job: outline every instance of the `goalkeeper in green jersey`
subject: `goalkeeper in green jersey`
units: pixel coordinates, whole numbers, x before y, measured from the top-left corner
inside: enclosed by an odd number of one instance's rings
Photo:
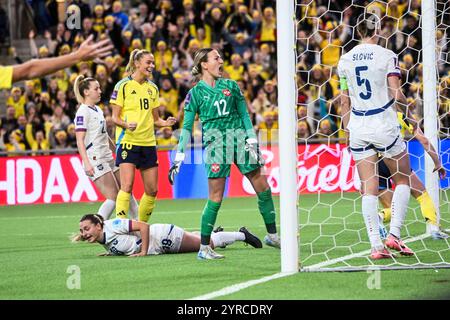
[[[169,180],[172,185],[175,176],[178,172],[185,157],[185,148],[190,139],[194,120],[197,113],[202,124],[203,138],[205,149],[205,163],[208,179],[209,197],[202,214],[201,223],[201,245],[198,255],[198,259],[219,259],[224,257],[217,253],[209,246],[210,238],[223,197],[227,177],[230,175],[230,165],[234,162],[242,173],[248,178],[257,194],[259,209],[264,221],[268,234],[263,240],[267,245],[280,248],[280,240],[277,233],[275,219],[275,211],[270,188],[265,176],[261,174],[261,168],[264,164],[250,118],[247,111],[247,107],[243,94],[235,81],[222,78],[223,66],[223,60],[218,51],[211,48],[204,48],[196,51],[192,73],[197,84],[188,92],[185,100],[184,115],[184,123],[174,163],[169,172]]]

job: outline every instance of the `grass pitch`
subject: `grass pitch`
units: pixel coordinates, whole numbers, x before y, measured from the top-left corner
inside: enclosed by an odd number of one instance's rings
[[[83,214],[96,211],[100,203],[84,204],[44,205],[0,207],[0,258],[2,269],[0,281],[0,299],[156,299],[169,300],[194,298],[236,284],[272,275],[280,271],[280,251],[273,248],[256,249],[237,243],[225,249],[217,249],[227,257],[220,261],[198,261],[195,253],[154,256],[140,258],[118,257],[97,257],[103,250],[102,246],[84,243],[72,244],[69,240],[70,234],[78,230],[78,221]],[[232,294],[219,297],[219,299],[385,299],[419,299],[450,298],[450,269],[380,271],[373,286],[374,273],[354,272],[301,273],[253,286]],[[355,212],[360,204],[355,194],[328,194],[319,198],[315,195],[300,197],[301,246],[300,253],[303,266],[310,266],[324,261],[368,250],[362,217]],[[234,231],[245,226],[262,238],[265,233],[263,222],[258,212],[255,198],[235,198],[224,200],[216,225],[222,225],[227,231]],[[190,231],[199,229],[204,200],[159,200],[150,223],[173,223]],[[408,244],[420,253],[420,258],[400,258],[399,264],[416,264],[417,260],[428,263],[444,260],[450,262],[448,241],[435,241],[428,239],[422,239]],[[413,237],[424,233],[424,226],[416,209],[407,216],[408,237]],[[340,261],[341,265],[368,264],[365,256],[361,258],[351,258]],[[80,289],[70,289],[74,270],[80,270]],[[442,217],[449,217],[448,208],[441,208]],[[275,198],[277,208],[279,198]]]

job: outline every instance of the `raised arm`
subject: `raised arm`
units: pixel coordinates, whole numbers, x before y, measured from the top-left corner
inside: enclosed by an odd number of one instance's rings
[[[437,152],[433,145],[430,142],[428,138],[426,138],[420,128],[421,127],[417,127],[417,128],[414,133],[415,133],[415,138],[420,142],[424,149],[432,159],[435,167],[433,171],[433,172],[438,171],[439,177],[443,180],[446,176],[446,171],[444,167],[442,165]]]
[[[252,123],[249,115],[246,101],[244,96],[236,82],[237,98],[237,111],[243,122],[248,138],[252,139],[256,139],[256,134],[253,128],[253,124]]]
[[[53,58],[39,59],[33,59],[19,65],[13,66],[13,73],[12,82],[36,78],[44,76],[73,65],[81,61],[90,60],[104,57],[110,54],[113,47],[109,42],[109,38],[93,44],[93,35],[91,35],[81,44],[78,50],[69,54]]]

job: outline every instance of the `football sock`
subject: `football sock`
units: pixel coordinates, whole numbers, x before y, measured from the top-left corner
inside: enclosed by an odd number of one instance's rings
[[[155,206],[155,203],[156,197],[151,196],[147,195],[144,191],[143,197],[142,195],[138,209],[139,221],[149,222],[148,221],[149,219]]]
[[[380,211],[383,213],[383,222],[388,223],[386,222],[390,222],[391,218],[391,208],[386,208]]]
[[[245,234],[241,232],[217,232],[211,234],[211,241],[214,247],[215,248],[219,247],[223,247],[234,243],[236,241],[244,241],[245,239]]]
[[[391,205],[391,210],[392,214],[389,232],[396,237],[400,238],[401,234],[401,230],[407,210],[407,206],[409,202],[410,194],[410,187],[404,184],[400,184],[396,186],[394,193]]]
[[[266,226],[266,230],[272,234],[277,233],[275,219],[275,210],[273,201],[272,196],[271,190],[270,188],[265,191],[257,193],[258,201],[258,206],[263,219]]]
[[[130,204],[130,198],[131,194],[123,191],[119,190],[116,201],[116,217],[119,218],[125,219],[128,217],[128,213]]]
[[[374,195],[364,195],[362,198],[362,211],[369,239],[372,247],[378,250],[384,248],[379,232],[379,224],[377,208],[378,198]]]
[[[421,196],[417,197],[417,201],[419,202],[420,206],[421,212],[426,221],[436,226],[440,226],[437,220],[437,212],[436,210],[433,202],[426,190]]]
[[[201,219],[201,245],[209,245],[210,241],[210,237],[216,220],[219,209],[221,205],[221,202],[217,203],[210,200],[208,200],[204,208]]]
[[[134,220],[138,220],[138,207],[139,205],[133,194],[131,194],[130,201],[129,218],[130,219]]]
[[[114,212],[116,202],[114,200],[106,199],[102,204],[99,209],[98,212],[98,214],[102,216],[104,220],[108,220],[113,212]]]

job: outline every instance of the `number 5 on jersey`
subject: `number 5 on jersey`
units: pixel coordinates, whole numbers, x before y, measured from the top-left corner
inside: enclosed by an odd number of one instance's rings
[[[218,113],[219,116],[225,116],[229,114],[229,111],[226,110],[227,104],[225,99],[220,99],[219,101],[215,101],[214,104],[214,106],[216,106]]]
[[[357,84],[359,86],[361,86],[365,84],[366,89],[366,93],[360,92],[359,95],[363,100],[367,100],[371,98],[372,92],[370,83],[368,79],[362,77],[361,72],[369,70],[367,66],[356,66],[355,69]]]

